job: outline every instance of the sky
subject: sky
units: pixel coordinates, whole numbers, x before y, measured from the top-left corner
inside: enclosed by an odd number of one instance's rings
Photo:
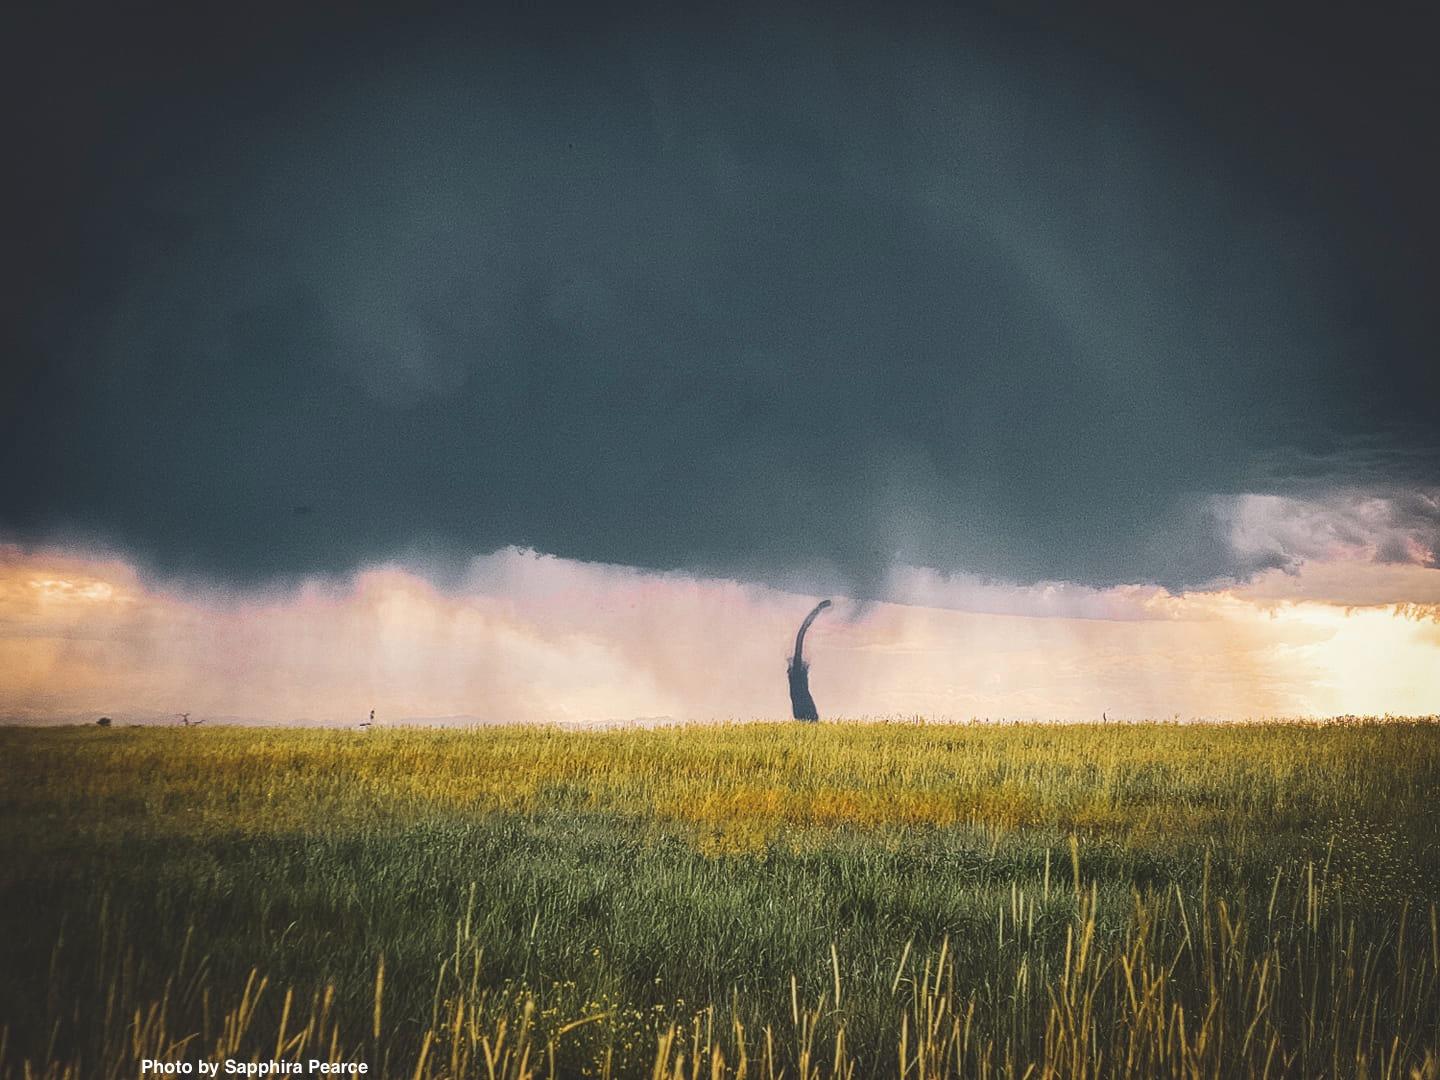
[[[1440,712],[1440,423],[1436,423],[1440,146],[1427,130],[1440,82],[1411,9],[1342,14],[1278,5],[950,4],[223,5],[203,2],[124,11],[67,3],[8,10],[11,176],[0,458],[0,718],[45,721],[194,712],[217,718],[343,723],[376,708],[387,717],[589,721],[782,716],[788,635],[819,596],[842,600],[811,632],[812,685],[823,714],[1116,718]]]
[[[270,590],[178,590],[148,583],[124,560],[0,552],[0,680],[13,721],[172,723],[182,711],[195,720],[356,726],[375,710],[377,724],[542,722],[570,725],[781,719],[789,714],[784,672],[788,645],[808,602],[773,587],[568,560],[512,548],[474,559],[459,580],[440,585],[405,565],[375,565],[347,577]],[[1435,570],[1349,567],[1342,582],[1428,597],[1429,613],[1311,598],[1330,594],[1324,573],[1267,571],[1242,588],[1175,594],[1158,587],[1014,586],[905,569],[889,585],[898,596],[922,595],[926,603],[841,603],[817,622],[807,638],[812,687],[825,718],[952,721],[1226,720],[1435,713],[1440,589]]]

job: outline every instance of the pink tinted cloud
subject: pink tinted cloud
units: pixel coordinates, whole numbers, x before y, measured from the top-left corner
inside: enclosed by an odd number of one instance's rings
[[[1440,549],[1440,490],[1375,491],[1338,489],[1301,498],[1264,494],[1244,494],[1211,499],[1212,511],[1223,524],[1229,544],[1242,566],[1295,570],[1308,561],[1366,562],[1435,567]]]

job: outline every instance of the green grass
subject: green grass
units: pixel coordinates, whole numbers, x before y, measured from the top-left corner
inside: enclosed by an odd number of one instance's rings
[[[139,1059],[351,1058],[384,1076],[1244,1076],[1436,1076],[1440,1033],[1440,724],[1424,721],[1295,726],[1029,726],[761,725],[588,733],[530,729],[344,732],[236,729],[0,730],[0,1076],[136,1077]]]

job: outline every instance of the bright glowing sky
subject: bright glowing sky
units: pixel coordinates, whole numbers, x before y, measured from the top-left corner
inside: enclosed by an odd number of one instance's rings
[[[184,710],[198,718],[353,724],[375,709],[381,721],[462,717],[488,721],[604,722],[659,717],[700,720],[786,716],[784,666],[792,633],[812,598],[734,582],[576,562],[510,549],[474,560],[462,581],[441,588],[415,569],[393,564],[267,591],[191,588],[147,580],[125,560],[10,547],[0,552],[0,718],[25,721],[164,720]],[[903,568],[892,573],[890,593],[930,604],[839,604],[811,633],[812,685],[824,716],[926,715],[937,718],[1222,718],[1440,712],[1440,570],[1418,565],[1386,566],[1334,559],[1261,575],[1244,587],[1176,595],[1154,587],[1014,586]],[[1398,591],[1417,600],[1408,606],[1374,601]],[[1337,582],[1353,595],[1336,603]]]

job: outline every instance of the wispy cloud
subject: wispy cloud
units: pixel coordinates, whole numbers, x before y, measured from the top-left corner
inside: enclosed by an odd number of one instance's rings
[[[1440,549],[1440,489],[1372,490],[1342,488],[1301,497],[1269,494],[1245,494],[1212,500],[1215,516],[1225,525],[1225,534],[1240,566],[1247,569],[1276,568],[1296,572],[1305,561],[1338,561],[1435,567]]]

